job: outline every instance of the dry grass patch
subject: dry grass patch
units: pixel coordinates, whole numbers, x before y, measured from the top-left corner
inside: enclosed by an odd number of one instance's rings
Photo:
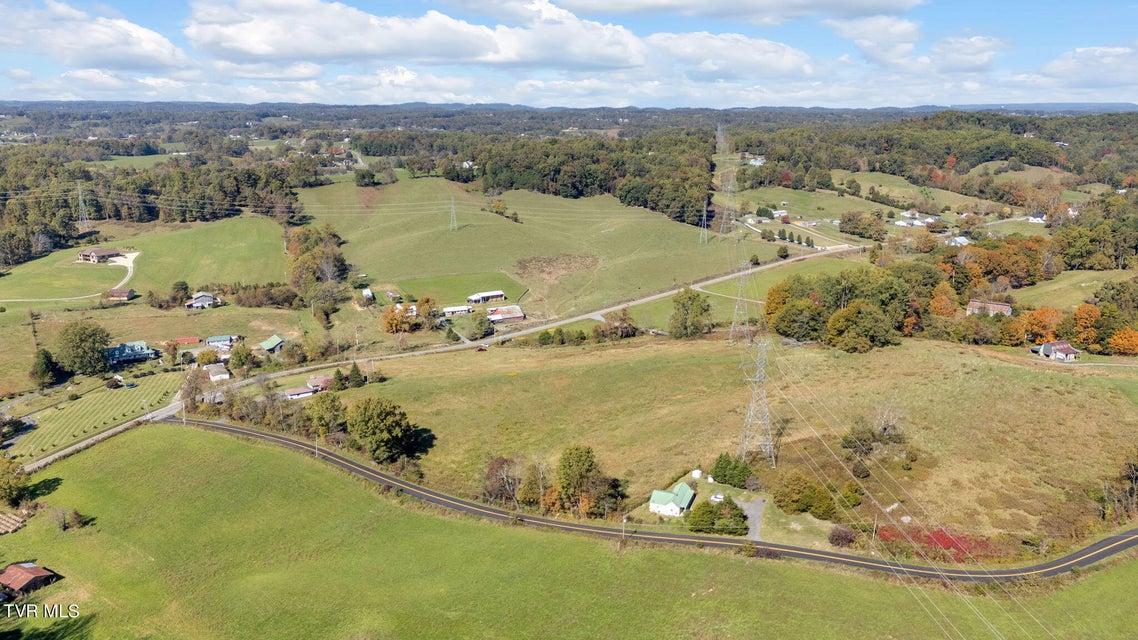
[[[910,442],[925,453],[905,472],[897,458],[881,460],[897,483],[879,483],[887,475],[872,465],[871,487],[881,492],[882,505],[903,499],[907,511],[920,521],[935,520],[979,533],[1020,533],[1036,529],[1052,503],[1062,500],[1064,491],[1077,491],[1115,473],[1138,424],[1133,405],[1110,376],[1081,369],[1055,367],[993,355],[990,351],[924,341],[909,341],[901,347],[855,356],[815,348],[779,353],[780,370],[774,383],[779,393],[773,412],[792,421],[783,449],[783,463],[814,457],[834,474],[840,467],[820,443],[823,438],[841,456],[838,439],[855,417],[873,418],[877,406],[893,405],[904,417],[904,428]],[[1126,379],[1134,374],[1116,371],[1109,374]]]

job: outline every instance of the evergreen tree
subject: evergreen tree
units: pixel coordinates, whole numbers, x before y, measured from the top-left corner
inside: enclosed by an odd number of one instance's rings
[[[47,349],[41,348],[36,351],[32,369],[28,374],[36,384],[38,388],[42,389],[55,383],[58,371],[58,367],[51,353]]]
[[[353,362],[348,375],[348,385],[353,388],[358,388],[364,386],[366,382],[366,380],[356,362]]]

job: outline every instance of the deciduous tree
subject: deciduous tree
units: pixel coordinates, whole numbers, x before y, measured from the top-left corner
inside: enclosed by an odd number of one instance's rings
[[[710,311],[711,307],[707,297],[693,290],[689,287],[685,287],[681,292],[677,293],[673,299],[674,309],[669,321],[669,335],[674,338],[690,338],[710,331],[711,327]]]
[[[411,423],[406,414],[399,406],[384,398],[368,398],[350,407],[347,416],[347,426],[349,433],[359,441],[367,453],[377,462],[384,464],[394,463],[402,459],[416,460],[426,454],[434,445],[436,438],[430,430]]]
[[[1137,331],[1128,326],[1115,332],[1113,336],[1109,339],[1108,344],[1113,352],[1120,355],[1138,355],[1138,331]]]
[[[315,395],[304,407],[304,413],[315,434],[328,434],[344,431],[347,424],[347,409],[337,394],[333,392],[326,392]]]
[[[27,475],[22,471],[21,465],[15,460],[6,456],[0,456],[0,503],[15,505],[22,496],[27,486]]]
[[[74,373],[93,375],[108,371],[109,364],[104,351],[110,343],[110,334],[105,328],[91,320],[82,319],[65,324],[59,335],[58,362],[63,368]]]

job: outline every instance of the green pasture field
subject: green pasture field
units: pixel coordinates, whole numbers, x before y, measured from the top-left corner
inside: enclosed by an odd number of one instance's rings
[[[166,294],[174,282],[181,280],[188,282],[192,288],[215,282],[242,282],[246,284],[287,281],[287,260],[284,254],[280,225],[266,217],[244,216],[197,225],[173,232],[160,229],[131,239],[129,243],[142,252],[135,260],[135,276],[129,285],[142,295],[149,289]]]
[[[95,293],[97,297],[122,280],[126,274],[126,267],[116,265],[81,263],[77,261],[77,249],[64,249],[19,265],[0,276],[0,304],[6,304],[4,300],[19,299],[42,299],[87,296]]]
[[[879,209],[884,212],[901,210],[852,196],[838,196],[835,192],[821,191],[811,192],[780,187],[763,187],[739,192],[739,199],[768,207],[772,205],[776,208],[785,208],[792,220],[806,220],[837,219],[844,213],[850,211],[872,212]],[[787,207],[781,207],[781,202],[787,202]]]
[[[643,329],[654,329],[664,331],[668,330],[670,317],[674,312],[674,306],[673,297],[631,306],[628,311],[636,323]],[[733,298],[704,293],[707,297],[711,307],[710,315],[713,322],[730,324],[735,308],[735,302]],[[732,292],[729,296],[735,296]]]
[[[1113,563],[1054,590],[1013,588],[1015,601],[999,589],[986,596],[968,587],[920,586],[796,561],[749,560],[714,551],[632,545],[621,551],[611,542],[447,515],[413,501],[389,498],[311,458],[275,447],[169,425],[152,425],[129,432],[32,476],[44,502],[95,518],[93,526],[61,533],[44,510],[19,531],[4,537],[3,561],[35,560],[65,577],[32,597],[38,605],[77,604],[81,616],[74,620],[0,618],[0,632],[103,639],[133,637],[224,640],[231,638],[364,638],[515,637],[754,638],[757,628],[773,638],[937,638],[949,622],[961,637],[982,637],[995,631],[1011,640],[1053,636],[1081,640],[1127,637],[1133,626],[1125,612],[1137,608],[1138,563],[1130,560]]]
[[[1088,202],[1094,197],[1089,193],[1065,189],[1062,193],[1062,198],[1063,202],[1074,204],[1080,204]]]
[[[755,300],[765,300],[769,288],[793,275],[804,275],[833,274],[866,264],[860,255],[848,257],[832,257],[816,258],[786,265],[775,269],[758,272],[745,277],[744,290],[744,297]],[[739,289],[738,279],[705,287],[707,291],[736,297]]]
[[[539,317],[561,316],[639,296],[706,275],[727,272],[733,268],[723,246],[715,242],[700,244],[698,228],[671,221],[645,209],[625,207],[609,196],[572,200],[521,191],[501,195],[511,213],[518,213],[520,224],[480,209],[488,206],[486,197],[439,178],[404,179],[382,188],[359,188],[347,182],[301,191],[302,202],[317,224],[330,223],[345,237],[344,253],[357,270],[368,273],[374,282],[393,283],[411,279],[496,272],[503,273],[530,290],[524,301],[527,313]],[[740,250],[770,260],[778,248],[751,236]],[[449,231],[451,197],[455,204],[458,231]]]
[[[396,283],[402,292],[417,299],[427,296],[433,297],[438,303],[440,308],[446,306],[465,305],[467,296],[477,292],[499,290],[503,291],[507,297],[507,304],[516,303],[525,291],[525,287],[503,273],[491,272],[493,273],[469,273],[402,280]]]
[[[25,434],[9,451],[9,455],[20,458],[22,462],[43,457],[77,442],[145,414],[147,405],[153,411],[164,407],[172,400],[184,377],[184,373],[176,372],[158,374],[137,379],[130,378],[128,372],[123,375],[125,382],[137,384],[136,388],[102,389],[91,390],[74,401],[64,401],[57,405],[31,414],[37,426]],[[148,370],[153,367],[136,367],[130,371]]]
[[[992,161],[975,166],[969,171],[969,175],[980,175],[986,169],[993,174],[994,179],[998,182],[1006,182],[1015,181],[1027,184],[1048,183],[1059,183],[1070,179],[1079,180],[1077,175],[1059,169],[1033,166],[1027,166],[1021,171],[1009,171],[996,175],[995,170],[1007,165],[1007,161]]]
[[[115,156],[110,160],[95,162],[94,164],[106,167],[144,169],[150,168],[164,162],[171,160],[171,156],[167,154],[157,154],[145,156]]]
[[[1087,299],[1094,297],[1094,292],[1106,283],[1131,279],[1138,276],[1138,272],[1131,270],[1113,270],[1109,271],[1067,271],[1050,280],[1044,281],[1032,286],[1012,291],[1018,303],[1039,307],[1049,307],[1071,311]]]
[[[1029,222],[1025,219],[1008,219],[1001,221],[993,221],[988,223],[987,227],[990,233],[997,236],[1008,236],[1018,233],[1028,237],[1039,235],[1045,237],[1051,237],[1051,230],[1044,225],[1036,223]]]
[[[917,202],[927,200],[932,206],[927,210],[922,210],[923,213],[938,213],[946,206],[954,211],[961,207],[974,210],[986,204],[995,207],[1004,206],[998,204],[967,196],[950,191],[927,187],[920,187],[912,184],[900,176],[877,172],[851,172],[844,170],[833,170],[831,174],[835,184],[843,184],[851,177],[855,178],[861,186],[861,192],[866,195],[871,185],[880,191],[902,200]]]

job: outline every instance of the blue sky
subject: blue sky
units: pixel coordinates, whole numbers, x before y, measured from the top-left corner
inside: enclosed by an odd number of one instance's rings
[[[349,0],[111,0],[103,2],[52,0],[0,0],[0,100],[165,100],[243,102],[279,101],[348,104],[388,104],[414,101],[476,103],[501,102],[539,106],[617,106],[692,107],[785,106],[864,107],[1029,102],[1138,102],[1138,1],[1106,2],[935,0]]]

